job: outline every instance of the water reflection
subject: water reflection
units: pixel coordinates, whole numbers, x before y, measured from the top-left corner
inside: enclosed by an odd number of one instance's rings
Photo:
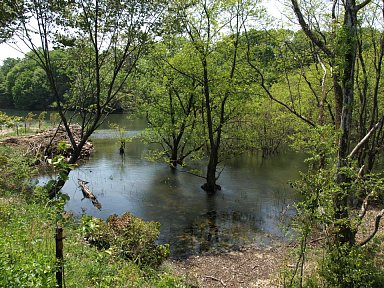
[[[254,155],[245,155],[227,163],[219,181],[222,188],[214,197],[210,197],[201,189],[202,179],[180,171],[173,172],[164,164],[146,161],[143,157],[148,148],[136,139],[126,144],[123,159],[119,152],[120,143],[114,131],[106,129],[97,131],[92,139],[96,150],[90,160],[70,173],[70,178],[62,190],[71,197],[66,208],[78,215],[84,213],[105,219],[112,214],[122,214],[127,211],[146,220],[159,221],[161,225],[160,243],[171,243],[172,256],[180,257],[195,253],[219,251],[247,243],[265,241],[264,237],[265,233],[281,237],[283,233],[280,227],[280,214],[295,197],[287,184],[288,180],[296,178],[303,159],[291,152],[263,162]],[[86,200],[81,201],[82,194],[77,185],[78,178],[89,182],[89,187],[103,206],[100,211],[94,208],[91,202]],[[133,136],[143,127],[130,123],[128,135]]]

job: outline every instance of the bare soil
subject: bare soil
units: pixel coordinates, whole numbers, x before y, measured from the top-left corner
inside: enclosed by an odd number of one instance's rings
[[[192,256],[183,260],[172,260],[168,261],[168,265],[174,273],[184,278],[187,283],[196,287],[210,288],[217,287],[234,287],[238,288],[269,287],[282,287],[282,278],[281,271],[294,268],[297,260],[292,255],[294,243],[278,242],[274,242],[271,246],[265,247],[247,246],[236,251],[215,255],[204,255]],[[375,217],[381,210],[377,208],[368,211],[357,237],[358,242],[366,238],[374,229]],[[379,255],[377,255],[379,265],[384,265],[384,256],[384,225],[382,221],[378,232],[375,237],[381,244]],[[321,249],[323,242],[321,236],[317,235],[310,242],[311,247]],[[306,267],[311,271],[315,271],[316,263],[307,263]]]
[[[243,247],[239,250],[217,255],[212,255],[192,256],[184,260],[172,260],[169,264],[174,273],[184,278],[186,282],[197,287],[279,287],[279,281],[278,281],[280,269],[284,264],[288,249],[284,244],[274,244],[273,246],[260,248],[252,246]]]

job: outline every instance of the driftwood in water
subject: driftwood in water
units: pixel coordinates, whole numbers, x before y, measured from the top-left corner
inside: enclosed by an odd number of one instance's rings
[[[92,193],[90,189],[86,184],[89,182],[79,179],[78,180],[79,187],[80,187],[84,197],[82,200],[85,198],[90,199],[92,203],[96,208],[101,209],[102,205],[101,204],[97,199],[95,195]]]

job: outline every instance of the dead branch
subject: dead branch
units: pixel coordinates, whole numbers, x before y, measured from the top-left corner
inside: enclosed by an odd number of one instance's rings
[[[363,166],[359,169],[358,176],[357,174],[358,179],[361,179],[363,176],[365,165],[361,165]]]
[[[327,237],[318,237],[320,238],[313,239],[309,241],[309,244],[314,244],[321,241],[325,239]]]
[[[101,204],[97,199],[95,195],[92,193],[90,189],[86,184],[89,182],[79,179],[78,180],[79,187],[80,187],[84,197],[82,200],[85,198],[90,199],[92,203],[96,208],[101,209],[102,205]]]
[[[358,218],[360,219],[360,222],[364,217],[366,214],[368,206],[368,201],[370,197],[374,194],[374,191],[371,191],[365,198],[361,206],[359,216],[358,214]]]
[[[212,276],[205,275],[205,279],[206,278],[219,282],[225,287],[226,287],[226,285],[223,280],[216,278]]]
[[[380,224],[381,218],[383,217],[384,213],[384,209],[383,209],[376,215],[375,222],[375,227],[373,232],[363,241],[358,245],[363,246],[366,244],[375,236],[378,231]]]
[[[206,179],[206,177],[202,176],[192,172],[185,170],[178,170],[181,172],[189,174],[200,178]]]
[[[378,123],[375,124],[370,130],[360,141],[355,147],[352,151],[348,156],[348,158],[354,157],[353,156],[365,143],[370,137],[376,129],[383,125],[384,120],[384,116],[383,116]]]

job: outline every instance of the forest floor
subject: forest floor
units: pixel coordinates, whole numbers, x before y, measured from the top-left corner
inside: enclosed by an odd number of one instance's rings
[[[251,288],[283,287],[284,276],[288,272],[292,272],[296,265],[297,258],[295,252],[295,243],[291,243],[278,241],[274,241],[268,246],[260,247],[249,245],[238,250],[216,255],[200,255],[192,256],[186,259],[178,260],[169,260],[168,264],[174,273],[184,278],[186,282],[194,286],[207,288],[222,287]],[[374,229],[376,216],[381,210],[376,208],[368,211],[361,229],[357,236],[358,241],[365,239]],[[316,263],[313,259],[319,259],[314,255],[318,254],[322,255],[321,251],[324,244],[321,237],[318,235],[309,242],[312,258],[312,263],[306,263],[307,276],[316,271]],[[381,247],[377,259],[384,259],[384,223],[382,222],[378,232],[375,237],[381,240]],[[383,266],[384,262],[378,265]]]
[[[282,244],[276,244],[272,246],[259,248],[250,246],[239,249],[240,250],[217,255],[200,255],[192,256],[184,260],[174,260],[170,261],[170,266],[174,273],[184,278],[186,282],[197,287],[234,287],[239,288],[244,287],[282,287],[279,284],[280,275],[279,274],[284,265],[288,250],[286,246]]]

